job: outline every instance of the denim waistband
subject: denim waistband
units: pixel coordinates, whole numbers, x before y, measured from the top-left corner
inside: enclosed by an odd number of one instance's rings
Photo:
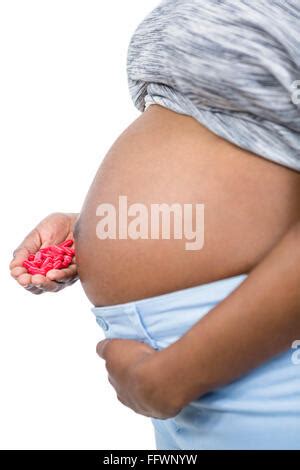
[[[177,340],[216,305],[225,298],[244,281],[247,275],[240,275],[210,283],[153,297],[127,303],[102,307],[94,307],[91,311],[95,314],[97,323],[103,330],[107,338],[122,338],[138,340],[145,342],[156,349],[164,348]]]

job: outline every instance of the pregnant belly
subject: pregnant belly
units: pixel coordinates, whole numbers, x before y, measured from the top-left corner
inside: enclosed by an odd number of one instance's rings
[[[254,267],[298,218],[300,211],[300,178],[299,174],[236,147],[211,133],[192,118],[175,113],[153,104],[114,143],[100,167],[88,193],[77,225],[76,250],[80,277],[84,290],[94,305],[116,304],[139,299],[193,286],[230,276],[247,272]],[[153,218],[158,203],[170,208],[175,203],[177,208],[171,215],[170,231],[163,234],[163,221]],[[191,245],[187,245],[189,233],[185,238],[185,227],[197,233]],[[180,219],[180,207],[182,219],[181,234],[177,223]]]

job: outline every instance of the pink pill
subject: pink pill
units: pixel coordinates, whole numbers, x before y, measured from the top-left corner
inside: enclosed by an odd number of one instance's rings
[[[63,262],[60,260],[56,260],[58,261],[55,261],[53,265],[53,269],[61,269],[63,266]]]
[[[46,273],[51,270],[53,269],[53,264],[48,264],[45,268],[41,268],[43,269],[47,272]]]
[[[37,252],[35,255],[34,260],[35,263],[40,263],[42,260],[42,254],[41,252]]]
[[[66,255],[73,257],[75,253],[74,249],[66,247],[64,249]]]
[[[25,260],[23,263],[23,267],[27,268],[25,269],[34,268],[35,266],[32,261],[31,263],[29,260]]]
[[[65,241],[59,244],[61,245],[58,246],[63,247],[69,247],[73,245],[73,240],[68,239],[68,240]]]
[[[41,248],[36,254],[30,253],[27,260],[23,261],[23,265],[31,275],[38,274],[45,275],[49,270],[54,269],[58,269],[67,268],[72,262],[73,257],[75,254],[75,249],[70,247],[73,245],[73,240],[69,239],[58,245],[50,245],[46,247]]]
[[[53,266],[53,262],[54,264],[52,257],[51,260],[46,264],[44,265],[46,266],[42,266],[42,268],[46,268],[50,267],[50,270]]]
[[[64,260],[64,256],[62,255],[56,255],[53,260],[54,262],[59,261],[63,261]]]
[[[45,253],[51,252],[52,248],[52,246],[50,245],[45,247],[44,247],[39,250],[40,252]]]
[[[53,253],[56,255],[64,255],[65,251],[65,249],[58,246],[52,246],[51,248]]]
[[[41,267],[44,268],[50,263],[52,264],[52,257],[47,256],[44,260]]]
[[[46,275],[46,271],[45,269],[41,269],[33,267],[32,267],[28,269],[28,271],[31,275],[40,274],[45,276]]]

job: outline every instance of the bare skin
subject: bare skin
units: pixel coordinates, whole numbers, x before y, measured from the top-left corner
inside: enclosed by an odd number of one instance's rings
[[[164,350],[157,352],[147,345],[136,341],[119,339],[105,340],[97,345],[97,353],[105,360],[110,382],[115,389],[119,400],[128,407],[141,414],[162,419],[173,417],[185,406],[206,393],[231,382],[267,360],[291,347],[292,342],[300,337],[300,222],[297,222],[260,264],[253,269],[247,278],[238,288],[197,323],[179,340]]]
[[[87,197],[79,220],[77,242],[77,256],[80,277],[87,295],[94,305],[117,304],[209,282],[234,275],[248,272],[261,261],[300,215],[300,174],[267,161],[226,142],[203,127],[190,117],[180,115],[156,105],[149,107],[120,137],[109,151],[94,180]],[[96,208],[101,203],[113,203],[117,208],[119,195],[127,195],[129,204],[137,202],[147,205],[154,203],[205,203],[205,247],[198,251],[188,251],[184,249],[185,240],[99,240],[96,235],[96,225],[100,218],[96,216]]]
[[[236,274],[250,272],[245,282],[199,322],[177,342],[164,350],[157,352],[145,344],[128,340],[106,340],[98,344],[98,353],[106,362],[109,378],[121,402],[141,414],[163,418],[174,416],[193,399],[235,379],[290,346],[292,341],[300,337],[300,248],[300,175],[235,147],[212,134],[190,118],[178,115],[156,106],[148,109],[118,140],[110,150],[92,185],[75,231],[77,260],[80,274],[86,293],[95,305],[119,303],[211,281]],[[101,241],[96,238],[96,207],[102,202],[116,203],[120,194],[127,195],[130,202],[149,204],[153,202],[201,202],[206,204],[206,240],[203,250],[196,252],[185,251],[181,241]],[[62,217],[57,214],[42,222],[21,244],[11,265],[12,274],[22,286],[31,281],[36,286],[37,280],[25,278],[26,273],[20,272],[22,260],[28,250],[52,239],[58,242],[73,231],[76,215]],[[52,273],[49,278],[38,280],[41,289],[47,291],[56,289],[58,273]],[[73,282],[77,275],[75,264],[73,272],[61,273],[61,282]]]

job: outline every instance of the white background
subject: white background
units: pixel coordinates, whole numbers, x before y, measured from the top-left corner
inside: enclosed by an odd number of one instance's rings
[[[148,419],[135,414],[121,405],[107,381],[104,365],[95,352],[96,342],[104,337],[90,310],[90,305],[79,284],[57,294],[48,294],[36,297],[24,290],[9,276],[8,265],[13,250],[41,218],[54,211],[79,211],[94,174],[109,147],[119,135],[138,115],[131,101],[127,86],[126,57],[129,40],[136,27],[148,12],[158,4],[158,0],[111,0],[106,2],[97,0],[0,0],[0,183],[1,199],[0,290],[0,449],[155,449],[152,427]]]

